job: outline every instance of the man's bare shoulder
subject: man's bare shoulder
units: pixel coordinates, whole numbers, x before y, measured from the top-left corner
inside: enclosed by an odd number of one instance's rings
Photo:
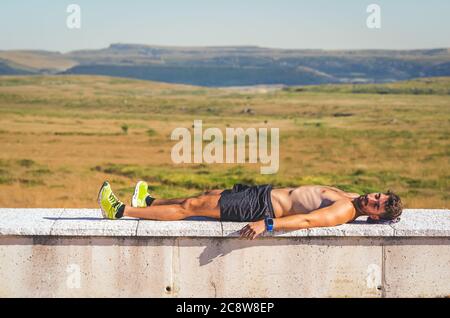
[[[343,197],[345,198],[340,198],[336,200],[332,206],[333,207],[336,209],[348,211],[354,211],[354,207],[352,202],[350,199]]]
[[[342,197],[334,201],[330,206],[325,208],[323,212],[330,216],[329,217],[333,218],[336,224],[342,224],[347,223],[353,221],[356,217],[356,211],[351,200],[347,198]]]
[[[352,204],[350,200],[344,199],[339,199],[329,206],[316,210],[312,212],[307,216],[311,220],[312,227],[335,226],[347,223],[353,220],[355,216],[355,211]]]
[[[331,210],[342,217],[342,223],[346,223],[350,222],[354,220],[358,217],[356,210],[351,200],[347,198],[342,198],[338,200],[331,206],[330,205]]]

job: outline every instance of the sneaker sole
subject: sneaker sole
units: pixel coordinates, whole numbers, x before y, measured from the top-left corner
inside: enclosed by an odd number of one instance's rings
[[[106,212],[104,211],[102,207],[101,202],[102,193],[104,188],[107,184],[106,180],[102,185],[100,189],[98,194],[98,198],[97,200],[100,207],[101,212],[103,217],[106,218],[107,218]]]
[[[143,181],[139,181],[136,185],[132,199],[131,205],[133,206],[131,207],[138,207],[138,201],[137,203],[138,199],[139,189],[140,185],[144,182]]]

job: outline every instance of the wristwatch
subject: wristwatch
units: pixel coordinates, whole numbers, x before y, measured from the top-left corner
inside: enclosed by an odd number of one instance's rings
[[[265,226],[267,231],[272,232],[273,230],[274,222],[273,218],[265,218]]]

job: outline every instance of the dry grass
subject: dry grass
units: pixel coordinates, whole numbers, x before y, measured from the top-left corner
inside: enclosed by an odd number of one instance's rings
[[[390,187],[404,196],[407,207],[428,208],[449,208],[449,151],[450,95],[377,94],[274,91],[263,94],[255,92],[242,92],[103,77],[75,76],[40,77],[0,77],[0,207],[95,207],[98,188],[105,179],[109,179],[125,201],[129,201],[134,183],[141,178],[148,180],[156,196],[173,197],[198,193],[204,188],[227,185],[235,180],[242,180],[249,183],[271,182],[278,186],[314,183],[332,184],[353,191],[383,191]],[[177,166],[171,163],[170,152],[174,143],[168,138],[175,127],[191,127],[194,119],[202,119],[205,127],[280,127],[280,170],[277,175],[263,176],[259,174],[259,165],[191,165]],[[255,114],[242,114],[244,108],[251,108]],[[129,132],[125,135],[121,127],[126,123]]]

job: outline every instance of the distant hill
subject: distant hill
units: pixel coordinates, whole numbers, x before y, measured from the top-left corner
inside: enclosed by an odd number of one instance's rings
[[[48,74],[46,73],[55,74],[65,70],[78,64],[78,63],[65,55],[58,52],[40,51],[32,50],[28,51],[24,50],[17,50],[15,51],[0,51],[0,59],[14,66],[14,68],[19,67],[29,70],[27,71],[33,73]]]
[[[450,76],[450,50],[445,48],[424,50],[344,50],[340,51],[277,49],[252,46],[222,47],[168,47],[133,44],[113,44],[104,49],[75,51],[63,54],[57,52],[35,51],[0,51],[0,74],[20,74],[20,68],[39,74],[93,74],[205,86],[234,86],[272,84],[297,85],[308,85],[328,83],[378,83],[399,81],[414,78],[440,76]]]
[[[29,75],[35,73],[31,71],[26,69],[19,65],[14,64],[9,61],[7,61],[0,59],[0,75]]]

